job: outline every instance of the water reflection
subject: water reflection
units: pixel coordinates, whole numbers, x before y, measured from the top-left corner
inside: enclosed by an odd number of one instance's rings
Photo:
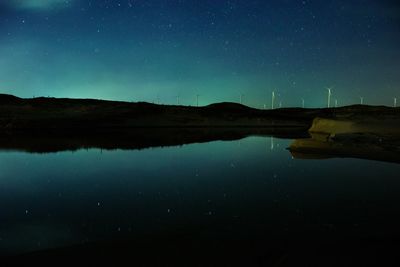
[[[299,159],[321,159],[338,157],[343,158],[357,158],[400,163],[400,142],[396,138],[387,139],[366,134],[358,135],[336,135],[332,137],[326,134],[308,133],[303,130],[289,129],[257,128],[170,128],[154,129],[149,128],[145,129],[136,129],[132,131],[93,132],[75,133],[16,133],[0,135],[0,151],[18,151],[32,153],[49,153],[65,151],[77,151],[81,149],[99,149],[101,154],[105,150],[119,149],[124,150],[133,150],[156,147],[180,146],[185,144],[200,143],[215,141],[231,141],[236,140],[240,149],[243,139],[250,136],[265,136],[267,141],[267,150],[273,151],[278,148],[280,144],[276,143],[276,139],[295,139],[288,148],[292,156]]]
[[[275,246],[284,240],[327,240],[346,238],[361,240],[367,238],[382,240],[399,236],[400,210],[392,208],[400,205],[400,181],[398,177],[400,165],[352,159],[340,159],[323,161],[307,160],[294,160],[285,148],[290,145],[291,140],[267,136],[241,139],[240,150],[237,142],[219,141],[200,143],[198,136],[189,131],[185,140],[198,142],[190,145],[138,150],[129,150],[137,147],[138,140],[119,138],[118,147],[128,150],[104,150],[117,147],[106,142],[107,138],[79,139],[86,141],[83,145],[74,138],[47,140],[42,139],[33,145],[28,142],[9,142],[8,149],[34,152],[55,151],[60,153],[33,154],[16,151],[0,152],[0,210],[2,218],[0,222],[0,253],[5,255],[85,244],[102,244],[109,248],[122,240],[131,244],[138,251],[145,246],[157,246],[160,251],[175,244],[196,244],[199,249],[217,244],[227,249],[232,244],[241,244],[242,248],[253,241],[262,246]],[[217,135],[215,131],[203,133],[209,139],[243,138],[237,132],[229,130],[229,135]],[[55,148],[50,146],[40,151],[40,144],[52,144],[61,139],[63,144]],[[86,148],[73,153],[60,151],[82,146]],[[179,139],[163,139],[169,144]],[[152,140],[150,136],[139,140]]]
[[[20,151],[32,153],[47,153],[65,151],[76,151],[82,149],[90,149],[97,148],[107,150],[119,149],[128,150],[140,149],[154,147],[179,146],[185,144],[198,143],[202,143],[214,141],[229,141],[238,140],[241,146],[241,139],[251,136],[273,136],[287,139],[304,138],[310,135],[302,129],[294,129],[252,128],[247,128],[140,128],[129,131],[110,131],[71,133],[54,132],[50,133],[43,132],[37,133],[33,132],[25,133],[18,133],[0,134],[0,150],[7,151]],[[271,149],[273,149],[273,138],[271,141]]]
[[[312,133],[311,138],[301,139],[297,139],[293,141],[288,149],[289,149],[293,157],[300,159],[316,159],[339,158],[355,158],[382,161],[396,163],[400,163],[400,141],[396,138],[385,138],[381,136],[377,136],[365,134],[343,135],[336,135],[332,137],[330,135],[324,134]]]
[[[274,150],[274,138],[272,135],[270,138],[271,144],[270,149],[271,147],[271,151]]]

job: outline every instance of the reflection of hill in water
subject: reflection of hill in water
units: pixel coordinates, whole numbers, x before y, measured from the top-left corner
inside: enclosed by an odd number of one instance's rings
[[[312,138],[294,140],[289,149],[294,158],[305,159],[347,158],[355,158],[373,160],[389,162],[400,163],[400,140],[396,138],[383,138],[377,135],[363,134],[341,134],[330,137],[327,135],[312,134]]]
[[[129,150],[143,149],[153,147],[179,146],[184,144],[238,140],[251,136],[269,136],[288,139],[295,139],[288,149],[294,158],[303,159],[352,158],[356,158],[400,163],[400,141],[394,138],[390,139],[368,134],[338,134],[332,137],[326,134],[311,133],[311,137],[306,131],[289,128],[281,128],[277,129],[269,128],[155,128],[141,128],[128,131],[110,131],[74,133],[35,132],[25,133],[0,134],[0,151],[19,151],[31,153],[49,153],[65,151],[76,151],[82,149],[99,149],[112,150],[116,149]]]
[[[289,149],[295,158],[299,158],[316,159],[338,157],[347,158],[356,158],[391,162],[400,163],[400,117],[397,109],[392,109],[392,113],[379,112],[376,109],[374,113],[366,112],[357,115],[339,116],[335,118],[322,118],[318,117],[314,119],[311,127],[309,130],[311,138],[294,140]]]
[[[290,128],[282,128],[278,129],[270,128],[253,128],[248,128],[142,128],[119,131],[94,131],[79,133],[32,132],[26,133],[20,133],[0,134],[0,150],[4,150],[21,151],[33,153],[47,153],[65,151],[75,151],[81,149],[89,149],[96,148],[109,150],[116,149],[122,149],[129,150],[153,147],[176,146],[193,143],[199,143],[222,140],[238,140],[250,136],[274,136],[280,138],[304,138],[309,135],[302,130]]]

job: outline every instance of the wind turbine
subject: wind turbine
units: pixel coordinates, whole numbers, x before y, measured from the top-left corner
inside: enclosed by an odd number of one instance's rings
[[[301,98],[302,102],[302,108],[305,108],[305,102],[304,98]]]
[[[243,104],[243,100],[244,94],[240,94],[240,104]]]
[[[282,101],[280,101],[279,104],[279,108],[283,107],[282,106]]]
[[[180,96],[178,95],[177,97],[176,95],[177,105],[181,104],[180,103]]]
[[[272,98],[271,105],[271,109],[274,109],[275,95],[275,91],[272,91]]]
[[[360,104],[363,105],[364,103],[364,97],[360,96]]]
[[[394,97],[394,106],[396,109],[397,105],[397,99],[398,98]]]
[[[328,93],[328,100],[327,107],[330,108],[331,99],[332,93],[332,91],[330,91],[334,88],[330,87],[325,88],[327,89]]]
[[[196,104],[198,108],[199,106],[199,96],[201,95],[197,94],[196,97]]]
[[[335,106],[337,109],[338,105],[338,101],[339,100],[335,99]]]

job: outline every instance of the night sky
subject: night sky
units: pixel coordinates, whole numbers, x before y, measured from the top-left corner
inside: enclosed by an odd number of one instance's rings
[[[327,86],[333,86],[333,100],[338,99],[339,105],[359,103],[361,95],[367,104],[393,105],[393,97],[400,97],[400,2],[385,0],[324,1],[256,0],[145,0],[0,0],[0,92],[25,97],[42,96],[159,102],[174,105],[178,95],[182,105],[196,105],[196,95],[200,94],[200,105],[226,101],[238,102],[241,93],[245,104],[255,107],[270,106],[272,89],[277,92],[277,103],[282,102],[282,106],[301,106],[301,98],[305,99],[306,107],[321,107],[326,105]]]

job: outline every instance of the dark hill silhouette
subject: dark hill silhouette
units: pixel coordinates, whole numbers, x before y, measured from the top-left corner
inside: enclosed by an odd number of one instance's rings
[[[22,99],[12,95],[4,94],[0,94],[0,104],[4,105],[9,104],[16,104],[22,101]]]
[[[234,103],[221,103],[200,107],[168,105],[160,105],[143,102],[132,103],[128,102],[87,99],[50,98],[41,97],[30,99],[23,99],[8,95],[0,95],[0,130],[37,129],[81,129],[155,127],[294,127],[307,129],[311,124],[313,118],[319,114],[324,113],[327,117],[330,111],[318,109],[291,109],[261,110]]]
[[[300,108],[283,108],[271,110],[262,110],[235,103],[223,102],[200,107],[169,105],[160,105],[143,102],[133,103],[129,102],[88,99],[75,99],[42,97],[27,99],[20,98],[10,95],[0,94],[0,131],[35,130],[43,131],[47,129],[69,131],[108,129],[118,129],[154,127],[243,127],[294,128],[308,130],[316,117],[338,120],[344,120],[363,121],[371,119],[383,121],[389,118],[396,121],[400,116],[400,109],[380,106],[355,105],[351,106],[336,108],[308,109]]]

